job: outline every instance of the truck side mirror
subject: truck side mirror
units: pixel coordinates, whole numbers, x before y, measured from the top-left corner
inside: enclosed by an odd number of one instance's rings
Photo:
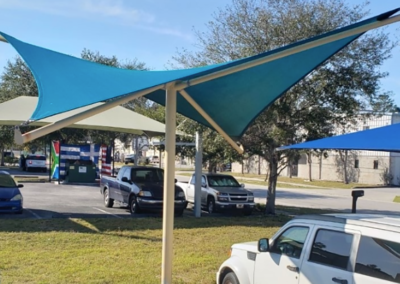
[[[269,239],[267,238],[263,238],[258,241],[258,251],[261,252],[268,252],[269,250]]]
[[[207,184],[206,183],[202,183],[201,186],[205,188],[207,188]]]
[[[122,177],[121,181],[123,182],[127,182],[130,183],[130,182],[127,177]]]
[[[241,187],[244,188],[245,186],[245,184],[241,184]]]

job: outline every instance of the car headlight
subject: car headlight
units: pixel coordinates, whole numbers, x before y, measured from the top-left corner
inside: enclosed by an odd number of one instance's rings
[[[185,193],[182,191],[180,191],[177,196],[181,198],[185,198]]]
[[[138,195],[140,196],[147,197],[151,197],[152,195],[150,191],[142,191],[144,190],[140,191]]]
[[[10,201],[18,201],[22,200],[22,195],[20,194],[15,195],[13,198],[12,197]]]
[[[217,199],[220,201],[229,201],[229,195],[230,194],[226,193],[217,192]]]
[[[248,201],[254,201],[254,195],[251,193],[249,193],[248,196]]]

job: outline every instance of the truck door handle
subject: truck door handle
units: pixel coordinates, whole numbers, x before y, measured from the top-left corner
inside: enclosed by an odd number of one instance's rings
[[[290,266],[288,264],[287,269],[288,269],[293,272],[299,272],[299,268],[298,267]]]
[[[348,282],[348,281],[344,279],[341,279],[334,277],[332,279],[333,283],[334,282],[342,284],[347,284]]]

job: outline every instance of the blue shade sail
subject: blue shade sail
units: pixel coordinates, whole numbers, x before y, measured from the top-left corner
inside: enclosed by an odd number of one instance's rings
[[[304,149],[349,150],[364,150],[377,151],[396,152],[400,152],[400,123],[387,126],[351,133],[316,140],[288,146],[281,147],[277,150],[300,149]]]
[[[256,60],[336,34],[385,19],[396,13],[398,9],[386,13],[322,35],[254,56],[221,64],[189,69],[162,71],[142,71],[121,69],[102,65],[29,44],[21,41],[4,33],[0,33],[17,51],[25,61],[34,74],[39,90],[39,102],[30,120],[38,120],[81,107],[114,98],[121,97],[156,86],[172,82],[186,81],[210,74]],[[258,115],[291,87],[317,67],[361,35],[360,33],[284,57],[228,75],[202,83],[190,86],[185,89],[194,100],[228,135],[234,139],[240,138],[251,123]],[[178,95],[177,112],[212,128],[209,124],[182,96]],[[145,97],[165,106],[165,91],[159,90],[146,95]]]

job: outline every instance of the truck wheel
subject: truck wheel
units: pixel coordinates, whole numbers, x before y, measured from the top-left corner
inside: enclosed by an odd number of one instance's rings
[[[136,196],[132,196],[130,199],[129,204],[129,209],[131,214],[139,214],[141,211],[139,205],[138,206]]]
[[[105,207],[109,208],[113,207],[114,201],[113,199],[109,198],[109,191],[110,190],[106,189],[104,191],[104,201]]]
[[[207,209],[210,215],[211,214],[212,214],[216,212],[215,207],[215,201],[213,197],[209,197],[207,201]]]
[[[234,272],[231,272],[227,274],[224,278],[222,282],[222,284],[239,284],[239,281],[236,276]]]

